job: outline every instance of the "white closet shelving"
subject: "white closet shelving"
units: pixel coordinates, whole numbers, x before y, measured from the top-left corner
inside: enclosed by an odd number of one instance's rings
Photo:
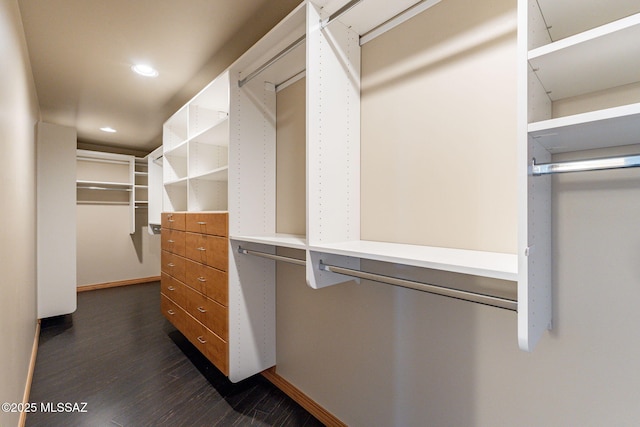
[[[85,150],[77,150],[76,156],[77,164],[77,204],[124,205],[129,206],[129,234],[135,234],[135,211],[137,204],[135,193],[138,180],[136,173],[136,161],[135,156]]]
[[[134,183],[134,193],[135,209],[148,209],[149,176],[147,158],[135,158]]]
[[[519,332],[521,348],[531,349],[551,320],[551,178],[547,176],[532,176],[532,163],[548,163],[554,153],[636,144],[640,123],[640,103],[599,106],[598,102],[583,102],[590,97],[595,98],[626,85],[633,85],[640,82],[640,3],[631,0],[597,1],[590,2],[542,0],[519,0],[519,30],[521,34],[519,75],[521,79],[521,109],[519,119],[520,148],[519,161],[520,172],[519,191],[520,202],[519,287]],[[557,103],[570,103],[576,100],[583,100],[582,105],[596,105],[594,109],[558,117],[556,110]]]
[[[148,176],[148,227],[148,231],[151,235],[160,233],[163,192],[163,147],[160,146],[146,156]]]
[[[163,134],[163,206],[165,211],[214,211],[227,209],[228,156],[229,136],[229,82],[227,74],[223,74],[210,84],[165,123]]]
[[[361,45],[440,2],[407,0],[390,2],[383,0],[319,0],[302,3],[218,78],[168,120],[164,127],[163,154],[163,211],[229,210],[230,245],[229,288],[229,378],[235,382],[275,364],[275,260],[246,253],[275,255],[278,248],[291,248],[305,251],[307,284],[316,289],[354,279],[338,272],[358,268],[363,259],[517,282],[517,298],[499,306],[517,310],[519,348],[531,351],[551,324],[551,178],[532,176],[532,161],[549,162],[553,153],[636,143],[639,129],[640,103],[608,106],[561,117],[553,114],[553,103],[640,82],[639,5],[631,1],[558,2],[553,0],[518,0],[518,246],[516,254],[364,240],[360,233],[360,65]],[[276,92],[302,77],[306,77],[306,187],[305,192],[306,234],[296,235],[276,232]]]

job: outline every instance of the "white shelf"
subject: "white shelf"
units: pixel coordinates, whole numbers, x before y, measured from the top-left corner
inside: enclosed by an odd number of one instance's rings
[[[459,273],[513,281],[518,281],[518,259],[517,255],[457,249],[423,246],[359,240],[332,244],[318,245],[308,248],[313,251],[379,261]]]
[[[193,176],[189,179],[194,179],[210,181],[228,181],[228,166],[224,166],[210,171],[205,172],[195,176]]]
[[[532,50],[528,54],[529,62],[552,100],[557,100],[636,82],[639,78],[640,60],[640,13]]]
[[[184,177],[185,178],[181,178],[169,181],[165,181],[164,184],[165,187],[186,187],[188,180],[188,178]]]
[[[228,114],[224,113],[225,115],[212,125],[191,138],[190,141],[202,144],[228,146],[229,142]]]
[[[540,7],[544,12],[544,21],[548,27],[548,31],[553,40],[559,40],[634,14],[640,12],[640,4],[635,0],[594,0],[577,2],[552,0],[536,0]]]
[[[307,236],[281,233],[276,234],[256,236],[230,236],[231,240],[254,243],[269,245],[288,248],[305,250],[308,249],[306,237]]]
[[[530,136],[552,153],[566,152],[580,150],[636,144],[640,141],[640,103],[628,105],[537,122],[529,124],[528,128]]]
[[[76,180],[76,183],[79,188],[88,187],[107,187],[116,189],[120,188],[121,189],[130,189],[133,185],[130,183],[115,182],[103,181]],[[87,189],[92,189],[90,188],[84,188]]]
[[[184,139],[184,141],[170,149],[164,151],[164,157],[171,157],[186,158],[187,156],[187,145],[188,141]]]

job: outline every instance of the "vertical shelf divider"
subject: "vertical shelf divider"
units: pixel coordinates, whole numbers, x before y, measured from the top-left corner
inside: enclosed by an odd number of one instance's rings
[[[309,246],[355,240],[360,240],[360,54],[359,35],[337,20],[326,26],[321,25],[323,17],[319,8],[310,2],[307,17],[307,188],[307,238]],[[345,282],[344,276],[319,271],[319,254],[307,250],[307,283],[314,289]],[[359,259],[334,255],[353,268],[359,268]]]

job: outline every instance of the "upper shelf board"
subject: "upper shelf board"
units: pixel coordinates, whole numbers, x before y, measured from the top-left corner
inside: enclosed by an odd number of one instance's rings
[[[552,40],[556,41],[568,37],[640,12],[640,3],[636,0],[597,0],[583,1],[579,0],[569,1],[547,0],[537,0],[546,24]]]
[[[620,20],[529,51],[529,61],[552,101],[606,89],[640,81],[640,13]]]
[[[629,105],[537,122],[529,124],[529,135],[552,153],[556,153],[607,147],[636,144],[640,142],[640,103]]]
[[[254,236],[231,236],[230,239],[235,241],[255,243],[296,249],[300,249],[304,250],[307,249],[306,237],[302,235],[287,234],[281,233],[276,233],[278,234]]]
[[[396,0],[392,1],[384,0],[362,0],[338,18],[340,22],[354,30],[357,34],[362,35],[383,24],[390,19],[420,3],[438,3],[440,0],[415,1],[417,0]],[[343,0],[322,0],[313,2],[321,8],[322,14],[326,19],[350,2]]]
[[[339,243],[322,245],[315,245],[309,249],[313,251],[393,263],[491,278],[514,281],[518,281],[518,257],[514,254],[508,254],[458,249],[401,244],[370,241],[348,241]]]

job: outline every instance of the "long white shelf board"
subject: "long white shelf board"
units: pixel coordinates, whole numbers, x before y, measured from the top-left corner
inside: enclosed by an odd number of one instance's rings
[[[133,187],[133,183],[131,183],[104,181],[77,180],[76,182],[77,186],[94,186],[99,187],[99,186],[103,187],[124,188],[129,188]]]
[[[228,166],[223,166],[223,167],[208,171],[198,174],[191,176],[190,179],[196,179],[210,181],[228,181]]]
[[[640,14],[636,14],[602,26],[529,51],[529,62],[553,101],[635,82],[639,81],[640,55]]]
[[[324,245],[315,245],[308,248],[309,250],[366,259],[414,266],[446,271],[513,281],[518,281],[518,260],[517,255],[479,251],[401,244],[370,241],[348,241],[339,243]]]
[[[188,179],[187,177],[184,177],[176,179],[167,181],[164,182],[164,186],[167,187],[186,187]]]
[[[549,151],[555,153],[627,145],[640,143],[640,103],[628,105],[531,123],[528,127],[530,137],[532,137]]]
[[[579,1],[536,0],[544,16],[544,22],[550,27],[548,30],[554,40],[559,40],[636,13],[640,11],[640,7],[637,0],[599,0]]]
[[[226,146],[229,144],[228,115],[227,115],[203,130],[202,130],[189,139],[190,141],[203,144]]]
[[[187,146],[188,140],[184,140],[175,146],[170,148],[170,149],[164,151],[163,156],[167,158],[175,157],[179,157],[182,158],[187,156]]]
[[[234,235],[230,236],[231,240],[263,244],[304,250],[307,249],[307,243],[306,236],[290,234],[278,233],[279,234],[246,236]]]

